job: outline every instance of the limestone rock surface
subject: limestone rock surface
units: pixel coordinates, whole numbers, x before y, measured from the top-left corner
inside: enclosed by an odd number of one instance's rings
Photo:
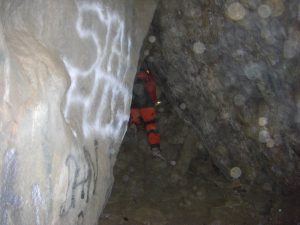
[[[0,225],[91,225],[96,224],[101,211],[109,195],[113,179],[112,169],[118,149],[126,129],[130,104],[132,84],[143,38],[148,29],[156,4],[154,0],[141,1],[137,0],[120,1],[94,0],[87,1],[81,0],[0,0],[0,178]]]
[[[199,140],[209,154],[214,163],[228,179],[232,179],[230,172],[233,168],[240,168],[240,179],[244,182],[250,184],[261,184],[268,183],[279,192],[286,188],[293,189],[299,185],[300,156],[299,127],[299,85],[300,34],[299,25],[300,21],[299,4],[298,0],[284,1],[262,0],[248,1],[198,1],[162,0],[155,15],[149,37],[154,36],[155,42],[147,41],[144,46],[143,54],[148,64],[155,72],[169,101],[174,105],[181,116],[197,130]]]

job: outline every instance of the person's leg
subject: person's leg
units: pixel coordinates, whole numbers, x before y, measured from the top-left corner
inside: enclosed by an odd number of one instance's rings
[[[141,108],[140,110],[141,116],[143,120],[145,123],[145,128],[147,132],[148,140],[149,146],[150,144],[151,149],[156,148],[160,149],[160,136],[157,125],[155,120],[156,118],[156,113],[154,107],[149,107],[145,108]]]

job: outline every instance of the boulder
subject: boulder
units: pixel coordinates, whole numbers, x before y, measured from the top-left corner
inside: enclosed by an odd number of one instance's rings
[[[257,183],[262,184],[266,182],[273,183],[282,188],[300,185],[295,182],[294,178],[299,171],[299,157],[300,141],[296,137],[300,135],[299,87],[300,29],[299,31],[300,6],[297,0],[287,1],[278,0],[262,1],[191,1],[171,0],[160,2],[149,33],[149,37],[156,36],[156,43],[145,42],[144,49],[148,54],[143,56],[157,76],[162,91],[181,116],[184,120],[189,122],[198,133],[199,140],[208,152],[212,160],[225,176],[231,179],[230,172],[232,168],[239,167],[242,173],[241,177],[242,181],[250,184]]]
[[[104,0],[54,0],[50,1],[40,0],[0,0],[0,153],[0,225],[29,225],[95,225],[109,195],[113,181],[112,171],[118,149],[126,130],[131,99],[131,90],[143,39],[150,23],[156,6],[155,0],[108,1]]]

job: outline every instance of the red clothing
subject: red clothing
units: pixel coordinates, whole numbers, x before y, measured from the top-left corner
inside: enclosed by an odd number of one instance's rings
[[[156,83],[153,74],[145,72],[141,72],[137,74],[134,87],[133,93],[133,97],[131,109],[130,118],[131,123],[136,125],[140,125],[144,122],[148,137],[148,142],[151,147],[159,147],[160,143],[160,137],[157,126],[155,121],[156,115],[154,106],[157,101],[156,88]],[[142,87],[143,90],[141,90],[141,85]]]
[[[144,80],[145,82],[146,89],[150,98],[151,98],[153,104],[155,105],[156,101],[157,103],[156,86],[156,82],[154,76],[150,71],[149,73],[142,71],[144,72],[139,72],[137,75],[137,79]]]
[[[135,124],[137,126],[142,125],[144,121],[145,124],[145,128],[147,132],[148,140],[149,145],[152,147],[159,147],[160,143],[160,134],[159,134],[157,125],[155,121],[156,113],[154,107],[149,107],[145,108],[131,108],[131,123]]]

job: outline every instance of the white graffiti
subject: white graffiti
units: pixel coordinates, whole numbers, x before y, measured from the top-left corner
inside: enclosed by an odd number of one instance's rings
[[[72,118],[71,113],[74,109],[81,112],[81,124],[79,128],[85,139],[92,134],[100,135],[104,137],[118,138],[122,131],[122,127],[128,120],[128,113],[131,95],[129,88],[125,86],[125,76],[128,72],[131,62],[131,40],[125,26],[125,21],[117,12],[107,11],[104,6],[99,3],[78,3],[79,16],[76,22],[76,29],[79,36],[83,41],[91,41],[95,45],[96,57],[94,63],[87,69],[81,69],[72,64],[66,56],[63,60],[71,78],[71,84],[67,94],[66,104],[64,114],[67,121]],[[88,15],[96,16],[99,23],[92,28],[84,26],[84,18]],[[90,90],[84,92],[80,86],[84,82],[92,83]],[[102,34],[95,27],[102,27]],[[73,130],[74,135],[78,133]],[[100,38],[100,34],[105,37]]]

